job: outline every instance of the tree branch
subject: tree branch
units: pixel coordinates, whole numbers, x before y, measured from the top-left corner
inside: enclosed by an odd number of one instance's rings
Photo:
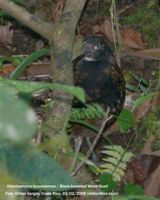
[[[30,28],[49,40],[51,48],[51,59],[52,61],[51,66],[52,70],[53,82],[60,82],[65,84],[72,85],[73,83],[72,55],[72,48],[74,40],[76,26],[80,17],[81,13],[86,2],[86,0],[66,0],[65,6],[59,21],[54,24],[54,31],[53,28],[53,24],[49,24],[26,11],[25,9],[7,0],[0,0],[0,7],[8,13],[19,21],[26,25]],[[48,134],[49,138],[53,136],[56,133],[58,133],[64,130],[64,126],[68,116],[71,106],[72,99],[71,95],[67,94],[62,91],[53,91],[53,100],[48,105],[46,116],[47,116],[46,120],[43,125],[42,130],[43,132]]]
[[[12,2],[8,0],[0,0],[0,8],[13,17],[31,29],[39,34],[43,37],[49,40],[50,40],[52,31],[53,31],[53,24],[49,23],[46,22],[35,15],[31,14],[24,8],[20,6],[19,6]]]
[[[67,0],[65,6],[64,10],[58,22],[56,24],[55,22],[54,31],[52,36],[52,40],[50,41],[51,45],[52,53],[51,51],[52,67],[53,81],[59,82],[70,85],[73,85],[73,80],[72,57],[72,49],[74,41],[75,35],[75,29],[86,1],[87,0]],[[55,129],[48,129],[47,132],[45,128],[45,132],[49,133],[50,136],[62,130],[71,107],[72,97],[68,94],[63,93],[65,92],[53,91],[53,95],[55,99],[54,107],[51,105],[48,111],[48,119],[44,125],[44,127],[51,127],[51,123],[53,128]]]

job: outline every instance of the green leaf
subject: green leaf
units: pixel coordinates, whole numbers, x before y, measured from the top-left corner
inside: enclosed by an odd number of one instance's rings
[[[140,77],[134,73],[131,74],[134,79],[139,82],[140,81]]]
[[[159,198],[150,197],[141,195],[132,195],[128,197],[127,200],[159,200]]]
[[[14,178],[21,184],[34,185],[38,185],[42,186],[42,189],[41,187],[37,188],[32,188],[36,190],[55,191],[59,191],[71,189],[71,188],[65,189],[67,188],[59,188],[60,184],[69,185],[76,185],[77,183],[74,178],[69,175],[58,163],[46,154],[38,150],[34,147],[30,145],[24,145],[22,146],[6,146],[5,148],[1,148],[0,151],[3,151],[5,155],[6,159],[6,165],[10,174]],[[46,186],[47,187],[43,187],[44,186],[42,185]]]
[[[1,154],[0,157],[0,178],[1,176],[0,181],[0,199],[3,200],[21,200],[23,199],[19,196],[13,194],[16,192],[20,192],[19,188],[12,188],[12,189],[8,187],[7,186],[6,188],[7,184],[12,185],[17,185],[17,183],[15,179],[13,179],[13,178],[9,173],[7,169],[5,163],[6,165],[5,160],[7,159],[2,159]],[[13,192],[11,193],[14,195],[7,195],[7,193],[9,194],[9,192]],[[2,153],[0,149],[0,154],[4,153],[3,152]]]
[[[128,197],[124,196],[116,196],[114,197],[113,195],[112,200],[159,200],[159,198],[150,197],[139,195],[133,195]]]
[[[155,94],[156,93],[151,93],[147,95],[143,95],[135,100],[134,103],[134,108],[136,108],[142,104],[146,101],[152,98]]]
[[[126,109],[123,109],[118,118],[118,124],[121,132],[123,132],[132,127],[133,127],[135,120],[134,121],[134,116],[132,112]]]
[[[11,86],[15,88],[20,92],[27,93],[31,93],[42,90],[51,89],[58,89],[63,90],[63,91],[71,94],[81,101],[84,102],[85,102],[85,93],[83,89],[79,87],[70,86],[56,83],[51,83],[35,82],[21,81],[9,80],[0,78],[0,87],[3,87],[4,85],[5,84]]]
[[[126,88],[129,90],[135,92],[137,91],[137,86],[132,85],[128,84],[127,83]]]
[[[121,196],[117,195],[119,196],[114,196],[113,195],[112,200],[127,200],[125,196]]]
[[[32,137],[35,133],[36,129],[36,116],[34,112],[29,106],[27,103],[21,100],[16,98],[14,94],[13,96],[13,91],[5,88],[1,88],[0,91],[0,138],[0,142],[2,143],[6,142],[6,143],[10,142],[15,143],[22,143],[27,140],[27,141],[32,138]]]
[[[131,158],[132,157],[135,155],[131,152],[126,152],[123,156],[122,161],[124,162],[128,162]]]
[[[14,79],[18,78],[18,77],[26,68],[28,66],[34,61],[39,58],[43,56],[51,55],[50,54],[50,49],[42,49],[33,53],[22,61],[11,74],[10,77],[10,79]]]
[[[143,84],[144,85],[147,87],[149,87],[149,81],[141,77],[140,77],[137,75],[133,73],[132,74],[133,78],[141,85]]]
[[[2,17],[6,16],[6,13],[2,10],[0,10],[0,17]]]
[[[112,175],[107,173],[103,173],[100,177],[100,183],[103,187],[100,189],[104,192],[105,192],[115,189],[115,188],[117,185],[117,183],[113,180]]]
[[[141,84],[142,83],[146,86],[148,87],[149,85],[149,81],[143,78],[139,79],[141,80]]]
[[[10,0],[16,4],[21,4],[22,1],[23,3],[23,0]]]
[[[148,88],[144,87],[146,86],[140,85],[139,87],[142,92],[147,95],[148,95]]]
[[[126,185],[124,189],[125,195],[129,196],[130,195],[143,195],[144,193],[142,187],[138,185],[130,184],[130,183]]]

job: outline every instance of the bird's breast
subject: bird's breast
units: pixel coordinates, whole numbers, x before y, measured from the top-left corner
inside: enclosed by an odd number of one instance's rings
[[[75,85],[81,87],[85,90],[87,99],[87,103],[91,103],[94,102],[98,103],[104,107],[104,109],[108,109],[108,105],[112,110],[116,110],[116,109],[120,110],[124,102],[124,96],[125,86],[123,76],[118,67],[108,62],[108,60],[104,60],[96,62],[97,61],[87,61],[82,59],[81,61],[77,63],[76,67],[74,68],[75,72]]]

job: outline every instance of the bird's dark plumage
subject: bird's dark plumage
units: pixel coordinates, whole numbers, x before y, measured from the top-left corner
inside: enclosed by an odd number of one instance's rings
[[[118,116],[121,110],[122,110],[125,98],[125,83],[123,75],[121,70],[116,63],[114,56],[111,50],[107,45],[103,38],[98,36],[90,36],[83,41],[82,54],[80,57],[73,62],[74,74],[74,81],[75,85],[81,87],[85,90],[87,99],[87,103],[99,103],[106,111],[109,106],[110,110],[110,114]]]

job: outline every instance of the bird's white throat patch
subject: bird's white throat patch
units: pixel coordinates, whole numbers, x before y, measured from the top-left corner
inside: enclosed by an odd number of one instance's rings
[[[95,59],[90,57],[86,57],[86,55],[83,59],[87,61],[95,61]]]

